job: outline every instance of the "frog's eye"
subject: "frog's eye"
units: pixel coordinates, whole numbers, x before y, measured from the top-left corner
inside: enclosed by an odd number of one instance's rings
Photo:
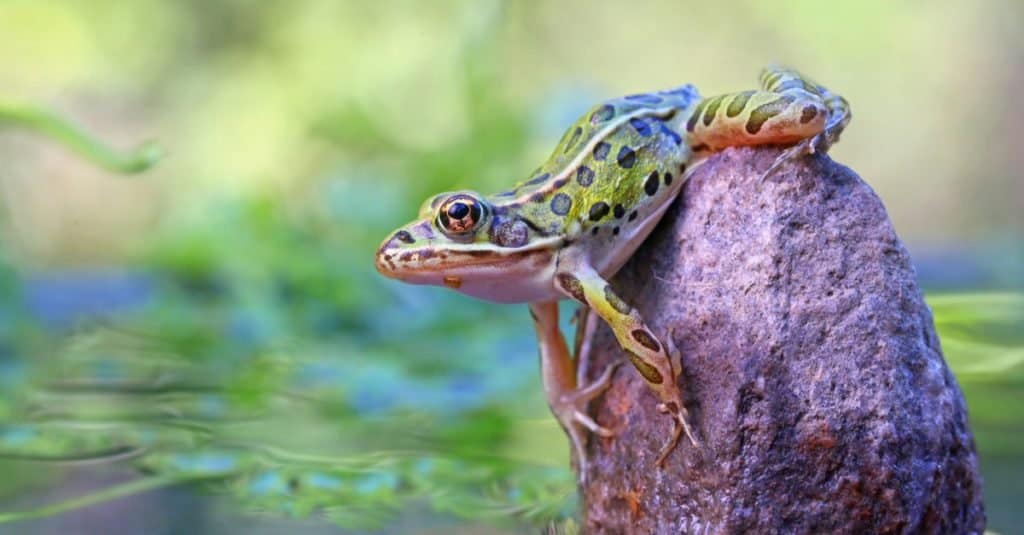
[[[447,234],[462,235],[474,231],[481,223],[485,214],[485,208],[481,200],[468,194],[455,194],[443,201],[438,208],[437,221],[440,228]]]

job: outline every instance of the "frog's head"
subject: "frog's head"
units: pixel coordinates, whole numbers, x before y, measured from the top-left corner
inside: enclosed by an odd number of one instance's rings
[[[534,297],[530,291],[524,291],[524,280],[532,283],[553,257],[552,238],[542,236],[524,220],[504,207],[497,208],[476,192],[458,191],[436,195],[423,203],[418,218],[397,230],[382,243],[376,253],[376,267],[383,275],[410,283],[446,286],[467,294],[485,299],[504,302],[527,301]]]

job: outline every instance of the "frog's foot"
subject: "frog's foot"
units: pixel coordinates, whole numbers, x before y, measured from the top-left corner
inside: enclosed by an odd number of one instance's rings
[[[688,422],[688,412],[680,402],[664,402],[657,405],[656,409],[659,413],[670,415],[673,419],[673,434],[669,441],[659,454],[656,460],[656,465],[660,467],[671,452],[675,449],[683,433],[685,433],[688,439],[694,447],[700,449],[700,442],[696,439]],[[681,370],[681,355],[673,341],[674,336],[668,336],[665,343],[667,351],[676,370]]]
[[[668,456],[676,447],[682,434],[685,433],[687,437],[693,446],[699,449],[701,447],[699,442],[695,438],[688,423],[688,415],[686,410],[676,403],[661,403],[656,406],[659,413],[672,415],[674,428],[672,437],[659,454],[655,462],[656,466],[661,467]]]
[[[581,481],[585,478],[587,470],[587,461],[585,448],[587,436],[584,429],[603,437],[608,438],[615,436],[612,431],[600,425],[591,417],[587,413],[587,406],[589,402],[603,393],[610,386],[612,377],[615,371],[621,363],[617,363],[607,367],[599,378],[587,386],[576,390],[564,393],[551,401],[551,410],[568,434],[576,454],[578,471]]]
[[[838,141],[839,129],[829,129],[809,138],[805,139],[786,149],[778,156],[770,167],[762,175],[760,180],[764,181],[788,162],[793,161],[804,156],[819,153],[825,153],[834,143]]]
[[[816,147],[820,140],[821,134],[813,137],[803,140],[795,145],[786,149],[776,158],[772,164],[760,177],[760,181],[763,181],[772,175],[788,162],[795,160],[803,156],[813,154],[817,152]]]
[[[830,147],[838,141],[841,133],[850,120],[850,114],[849,107],[845,100],[838,96],[830,94],[824,87],[818,87],[828,111],[828,120],[823,130],[817,134],[807,138],[788,148],[781,153],[761,178],[762,181],[769,177],[786,163],[807,155],[827,152]]]

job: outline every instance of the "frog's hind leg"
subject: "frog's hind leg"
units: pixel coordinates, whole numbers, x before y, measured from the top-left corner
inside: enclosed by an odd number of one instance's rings
[[[728,146],[797,143],[782,154],[764,175],[769,175],[785,162],[802,155],[826,150],[835,142],[851,118],[849,106],[845,99],[832,93],[794,70],[781,67],[768,67],[761,74],[761,90],[725,94],[703,100],[696,107],[687,124],[691,145],[698,149],[717,150]]]
[[[608,366],[597,380],[582,388],[578,387],[577,372],[578,356],[576,362],[571,358],[564,338],[559,327],[557,300],[529,304],[539,342],[542,379],[550,409],[567,433],[575,451],[580,479],[584,478],[587,471],[587,461],[585,449],[586,437],[585,429],[605,437],[610,437],[614,434],[593,420],[586,412],[587,404],[606,390],[617,365]]]

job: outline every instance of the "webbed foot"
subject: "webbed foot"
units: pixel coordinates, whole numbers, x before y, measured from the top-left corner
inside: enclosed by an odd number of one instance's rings
[[[615,363],[607,367],[599,378],[585,387],[561,394],[550,402],[552,412],[568,434],[576,455],[578,472],[581,481],[585,480],[588,466],[585,449],[587,437],[586,430],[608,439],[615,434],[610,430],[600,425],[591,417],[587,413],[587,404],[606,391],[611,383],[611,379],[615,371],[621,363]]]

